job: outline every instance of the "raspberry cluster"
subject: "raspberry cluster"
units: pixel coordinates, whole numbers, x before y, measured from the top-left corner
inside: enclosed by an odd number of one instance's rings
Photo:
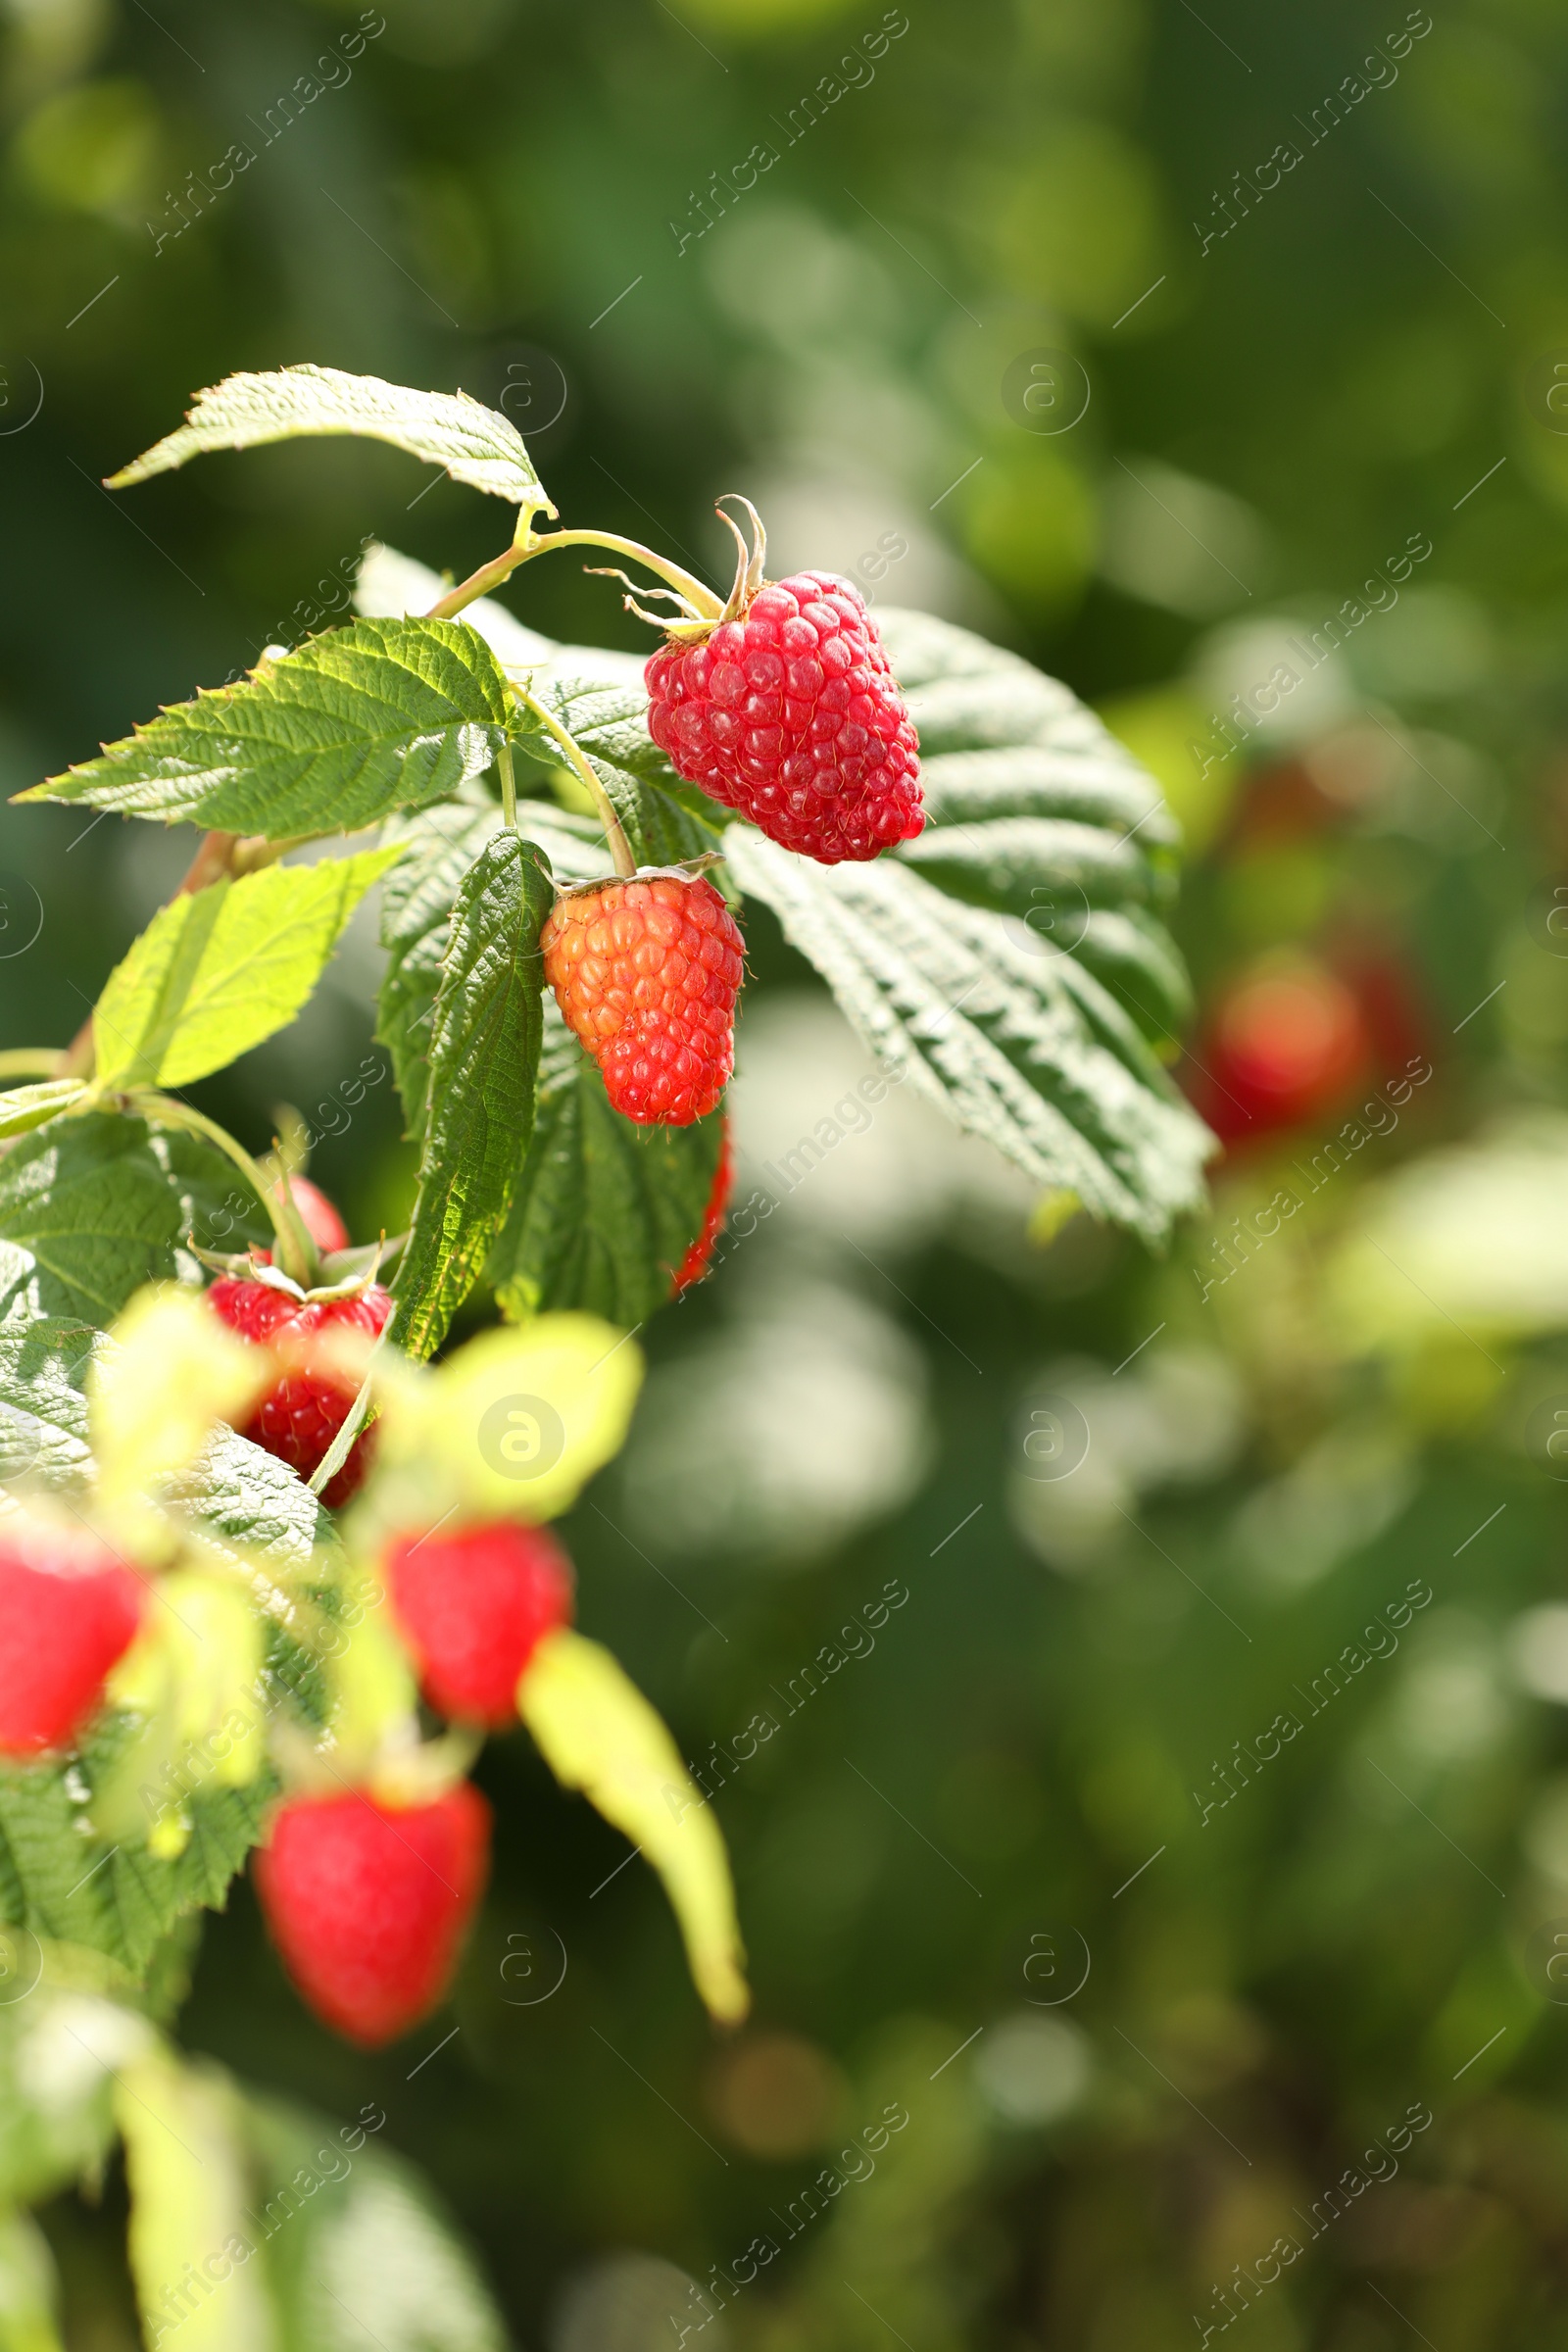
[[[643,1124],[688,1125],[715,1108],[733,1068],[733,1007],[743,972],[744,940],[721,896],[707,879],[657,873],[566,896],[558,901],[541,933],[544,967],[564,1018],[602,1070],[610,1102],[630,1119]]]
[[[739,618],[721,621],[702,643],[667,643],[646,663],[650,732],[681,776],[742,813],[779,844],[825,863],[870,859],[892,844],[916,836],[923,827],[917,739],[871,616],[854,585],[827,572],[810,572],[760,587]]]
[[[258,1890],[271,1936],[298,1990],[321,2020],[364,2046],[376,2046],[406,2032],[444,1995],[487,1875],[491,1809],[471,1785],[462,1782],[430,1802],[393,1806],[369,1790],[293,1798],[280,1807],[256,1868]],[[431,1707],[461,1723],[495,1729],[515,1720],[519,1680],[542,1640],[571,1620],[574,1583],[570,1560],[548,1530],[487,1521],[445,1533],[395,1539],[383,1558],[386,1587],[399,1631],[418,1668],[422,1693]]]

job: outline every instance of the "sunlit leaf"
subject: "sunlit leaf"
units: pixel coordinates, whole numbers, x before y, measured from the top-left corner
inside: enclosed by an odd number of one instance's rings
[[[226,1065],[292,1020],[306,1003],[330,959],[344,926],[367,890],[401,855],[396,846],[300,867],[275,866],[176,897],[160,910],[107,981],[93,1013],[97,1079],[108,1088],[180,1087]]]
[[[466,395],[431,392],[306,364],[273,371],[237,373],[198,393],[184,424],[110,478],[107,486],[119,490],[179,466],[196,455],[223,449],[241,449],[303,436],[346,433],[380,439],[446,469],[453,478],[522,507],[524,522],[536,512],[557,513],[542,491],[524,444],[509,418]]]
[[[176,820],[283,840],[356,831],[397,810],[446,800],[489,765],[505,732],[508,688],[483,637],[461,621],[407,620],[362,621],[309,639],[291,654],[263,660],[246,679],[165,710],[135,733],[18,799],[82,802],[126,814]]]
[[[192,1291],[168,1286],[141,1291],[115,1324],[111,1346],[99,1351],[89,1373],[90,1426],[102,1501],[111,1508],[125,1494],[150,1493],[161,1479],[186,1469],[203,1449],[216,1423],[240,1421],[273,1377],[268,1355],[234,1336]]]
[[[261,2266],[233,2258],[235,2245],[250,2246],[245,2223],[250,2190],[234,2094],[219,2070],[196,2062],[182,2063],[161,2045],[120,2068],[114,2101],[123,2142],[130,2206],[128,2251],[145,2338],[150,2346],[174,2336],[185,2352],[276,2352],[280,2341]]]
[[[564,1785],[581,1790],[604,1816],[624,1832],[662,1876],[682,1931],[694,1982],[710,2012],[726,2023],[738,2022],[750,2007],[728,1861],[713,1813],[693,1784],[664,1723],[607,1649],[568,1630],[560,1630],[540,1643],[519,1684],[518,1710],[554,1773]]]

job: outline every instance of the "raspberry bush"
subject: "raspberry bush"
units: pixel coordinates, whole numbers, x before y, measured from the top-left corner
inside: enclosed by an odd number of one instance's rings
[[[168,2031],[194,1922],[248,1862],[282,1965],[324,2026],[368,2047],[417,2027],[446,1996],[484,1887],[491,1815],[467,1775],[484,1737],[524,1726],[552,1770],[622,1830],[666,1884],[701,1997],[719,2021],[746,2011],[741,1948],[723,1845],[666,1730],[605,1649],[575,1633],[570,1556],[548,1528],[620,1444],[641,1376],[635,1330],[709,1270],[736,1173],[726,1109],[749,897],[768,905],[866,1040],[957,1123],[1007,1152],[1043,1189],[1157,1241],[1199,1196],[1209,1138],[1164,1075],[1186,985],[1163,925],[1173,833],[1153,783],[1062,688],[960,629],[911,613],[871,618],[854,589],[822,572],[769,584],[757,516],[726,599],[655,552],[594,529],[535,529],[554,511],[510,421],[474,402],[306,367],[228,378],[110,486],[122,489],[200,454],[303,434],[368,433],[516,508],[506,551],[457,587],[372,546],[350,623],[267,652],[242,681],[197,695],[28,794],[201,830],[184,886],[128,951],[75,1040],[6,1055],[0,1148],[0,1948],[25,1997],[0,2004],[0,2073],[17,2094],[16,2149],[0,2134],[0,2198],[21,2204],[97,2167],[118,2132],[131,2197],[129,2248],[148,2345],[308,2342],[326,2241],[304,2228],[275,2261],[239,2221],[312,2126],[178,2052]],[[190,1104],[183,1092],[294,1019],[372,888],[387,960],[376,1012],[419,1162],[408,1231],[354,1245],[284,1134],[265,1161]],[[517,568],[559,548],[602,550],[644,568],[670,609],[645,664],[526,631],[491,596]],[[449,2282],[442,2345],[496,2341],[483,2287],[429,2216],[398,2227]],[[69,2118],[30,2107],[34,2042],[68,2013],[87,2054]],[[414,2212],[406,2174],[368,2148],[370,2189]]]

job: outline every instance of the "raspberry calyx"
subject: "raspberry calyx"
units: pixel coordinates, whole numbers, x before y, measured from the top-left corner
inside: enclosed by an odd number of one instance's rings
[[[734,1006],[744,968],[744,940],[720,893],[705,877],[681,868],[646,868],[631,876],[575,890],[559,898],[540,934],[544,969],[565,1022],[600,1067],[612,1105],[637,1123],[685,1126],[713,1110],[732,1072]]]

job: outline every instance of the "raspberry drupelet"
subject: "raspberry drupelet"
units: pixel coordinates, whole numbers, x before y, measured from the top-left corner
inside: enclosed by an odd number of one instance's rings
[[[638,1123],[685,1126],[716,1107],[732,1070],[734,1006],[743,972],[744,940],[719,892],[704,878],[657,871],[559,899],[540,934],[544,967],[564,1018],[601,1069],[612,1107]]]

